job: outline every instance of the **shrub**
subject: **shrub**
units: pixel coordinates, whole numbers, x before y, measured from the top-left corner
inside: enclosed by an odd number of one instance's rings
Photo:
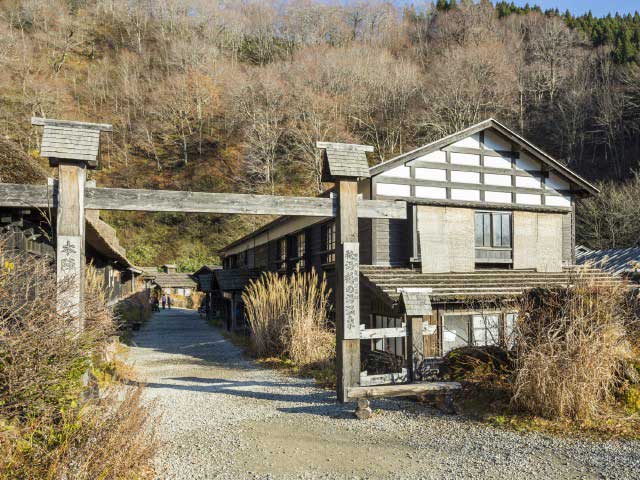
[[[624,401],[626,409],[631,413],[636,413],[640,412],[640,386],[629,386],[624,394]]]
[[[107,391],[98,399],[85,399],[88,390],[84,385],[83,378],[92,364],[97,367],[97,353],[114,332],[114,320],[101,295],[100,284],[94,281],[97,277],[88,270],[85,306],[86,328],[82,331],[77,330],[70,318],[56,312],[56,285],[54,268],[46,260],[4,252],[0,242],[0,258],[8,261],[0,266],[0,478],[66,478],[83,479],[106,478],[134,478],[143,474],[154,447],[150,430],[146,427],[147,414],[140,404],[140,393],[134,389]]]
[[[331,360],[335,350],[334,336],[327,326],[327,316],[329,305],[329,292],[324,275],[321,281],[313,269],[310,273],[297,272],[289,276],[281,276],[272,272],[266,272],[256,281],[252,281],[243,295],[251,331],[253,345],[258,356],[271,356],[286,355],[297,365],[304,365]]]
[[[469,346],[455,349],[451,351],[444,357],[441,371],[443,375],[454,380],[483,379],[488,379],[509,374],[513,371],[513,361],[506,350],[498,346],[493,346],[473,347]]]
[[[630,350],[626,335],[626,330],[633,317],[628,298],[627,288],[622,282],[618,284],[598,285],[583,271],[578,271],[572,281],[572,287],[534,290],[525,295],[521,301],[519,317],[517,324],[516,367],[513,379],[513,403],[526,411],[549,418],[561,417],[584,420],[596,417],[605,412],[612,399],[622,359],[628,356]]]

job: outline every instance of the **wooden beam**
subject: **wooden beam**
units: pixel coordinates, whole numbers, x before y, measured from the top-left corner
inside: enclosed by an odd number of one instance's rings
[[[415,382],[422,380],[422,366],[425,358],[424,347],[423,318],[420,316],[409,316],[407,320],[408,346],[407,344],[408,358],[411,380]]]
[[[406,197],[407,202],[418,205],[441,206],[446,206],[464,208],[470,208],[491,211],[502,211],[506,210],[513,211],[523,211],[553,213],[567,213],[571,212],[571,207],[558,207],[546,205],[530,205],[515,203],[501,203],[474,201],[435,199],[412,197]],[[380,195],[378,197],[385,197]]]
[[[314,217],[334,217],[337,207],[337,198],[305,197],[294,197],[261,195],[174,191],[86,187],[85,192],[86,208],[94,210],[119,210],[212,213],[234,213],[313,216]],[[0,183],[0,207],[34,207],[38,208],[57,207],[57,189],[46,185],[6,184]],[[358,202],[358,217],[363,218],[406,218],[406,202],[393,200],[360,200]]]
[[[367,372],[361,372],[360,379],[360,386],[371,386],[388,384],[397,383],[403,383],[407,382],[408,378],[408,372],[406,368],[402,368],[401,372],[389,373],[385,374],[367,375]]]
[[[332,217],[336,215],[338,198],[277,196],[265,195],[154,190],[111,188],[86,188],[86,208],[100,210],[118,210],[151,211],[234,214],[257,214],[322,217]],[[406,218],[406,202],[390,201],[358,200],[358,215],[362,218]]]
[[[31,117],[31,124],[35,126],[54,126],[66,128],[73,128],[88,129],[111,132],[113,129],[111,124],[102,124],[55,119],[50,119],[38,117]]]
[[[457,189],[463,189],[483,191],[489,191],[513,193],[522,193],[543,195],[550,196],[561,196],[562,190],[558,192],[554,190],[544,190],[542,187],[538,188],[510,186],[495,185],[475,183],[463,183],[459,182],[418,179],[387,177],[380,176],[377,183],[400,185],[410,185],[436,187],[447,187]],[[514,177],[511,171],[507,170],[505,175]]]
[[[316,147],[320,149],[330,149],[346,151],[372,152],[374,151],[374,146],[355,144],[350,144],[330,142],[326,142],[316,141]]]
[[[360,398],[378,398],[385,397],[412,396],[430,392],[445,392],[462,389],[460,383],[456,382],[428,382],[424,383],[420,383],[404,384],[363,387],[353,387],[348,390],[348,400],[354,400]]]
[[[399,338],[407,336],[407,329],[405,324],[401,327],[385,328],[361,329],[360,332],[360,339],[363,340],[377,339],[390,338]]]
[[[484,154],[482,155],[490,156],[512,158],[519,158],[519,152],[515,151],[471,148],[465,147],[448,146],[441,149],[444,151],[448,151],[454,153],[472,154],[477,155]]]
[[[57,206],[57,197],[55,188],[45,185],[8,184],[4,184],[0,183],[0,207],[25,207],[44,208]]]

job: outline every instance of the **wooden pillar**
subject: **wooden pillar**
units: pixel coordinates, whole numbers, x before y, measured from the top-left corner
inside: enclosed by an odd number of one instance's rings
[[[408,356],[411,381],[415,382],[422,380],[421,370],[421,366],[424,360],[425,354],[424,349],[423,320],[422,316],[407,316],[407,322]]]
[[[231,307],[230,316],[231,320],[230,325],[230,331],[235,331],[237,328],[236,307],[236,294],[235,292],[231,294]]]
[[[84,239],[85,235],[84,202],[84,195],[86,176],[86,167],[85,162],[59,159],[58,164],[58,200],[56,230],[57,274],[58,289],[57,308],[61,314],[69,315],[75,320],[77,328],[81,330],[84,326],[84,311],[83,307],[85,271]]]
[[[348,401],[348,389],[359,384],[360,370],[360,361],[359,278],[358,228],[357,205],[357,179],[336,180],[336,186],[338,201],[338,210],[336,218],[336,289],[335,293],[337,376],[337,401],[344,402]]]

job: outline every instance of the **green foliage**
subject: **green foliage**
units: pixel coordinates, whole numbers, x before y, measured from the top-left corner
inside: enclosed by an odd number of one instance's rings
[[[505,376],[511,373],[513,369],[513,363],[508,353],[503,348],[496,346],[488,346],[484,347],[464,347],[452,350],[444,358],[441,370],[443,375],[453,380],[487,379],[488,378]]]
[[[560,16],[558,9],[550,9],[543,12],[547,16],[558,16],[562,17],[568,27],[584,32],[594,47],[607,45],[612,47],[611,56],[617,64],[626,64],[638,61],[638,53],[640,49],[640,14],[636,11],[634,15],[628,14],[623,16],[619,14],[609,15],[599,18],[593,16],[591,12],[575,18],[568,10]],[[512,2],[500,1],[494,5],[499,18],[503,18],[513,14],[524,15],[534,12],[543,13],[541,8],[536,5],[517,6]]]
[[[640,386],[629,386],[626,391],[624,395],[624,400],[625,408],[631,413],[640,413]]]

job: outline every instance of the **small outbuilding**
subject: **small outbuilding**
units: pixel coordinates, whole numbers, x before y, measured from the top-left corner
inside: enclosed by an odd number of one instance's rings
[[[179,295],[185,297],[190,297],[197,287],[197,283],[192,274],[190,273],[179,273],[176,266],[172,264],[166,264],[161,267],[161,271],[154,276],[153,284],[160,289],[162,293]]]
[[[192,275],[198,285],[197,290],[205,294],[201,307],[203,306],[207,321],[217,317],[219,318],[223,317],[224,305],[224,301],[214,272],[223,268],[219,265],[204,265]]]

